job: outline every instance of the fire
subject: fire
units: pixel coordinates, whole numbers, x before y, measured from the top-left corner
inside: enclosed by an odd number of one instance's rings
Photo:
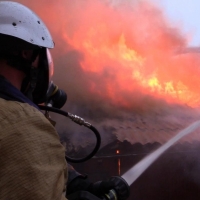
[[[84,59],[81,63],[82,70],[89,73],[98,74],[102,81],[106,83],[103,92],[99,90],[99,81],[91,84],[90,91],[106,98],[113,102],[122,104],[128,106],[129,102],[124,97],[119,97],[118,93],[130,93],[136,90],[144,94],[163,99],[169,102],[174,103],[187,104],[191,106],[198,106],[200,98],[199,92],[199,79],[198,81],[200,58],[196,55],[185,56],[180,56],[175,52],[181,48],[186,48],[186,39],[182,36],[180,31],[174,30],[170,30],[170,26],[166,21],[160,12],[156,8],[149,4],[139,4],[130,10],[124,7],[119,10],[107,5],[106,6],[98,1],[99,5],[98,9],[91,1],[84,13],[90,13],[92,9],[101,14],[93,16],[89,16],[92,20],[87,23],[85,21],[89,14],[80,13],[80,19],[82,19],[79,25],[79,32],[70,37],[64,33],[65,40],[76,49],[80,50],[84,55]],[[188,80],[188,75],[192,73],[196,73],[191,76],[196,76],[194,80]],[[126,15],[120,16],[121,12],[129,11]],[[195,59],[196,63],[191,64]],[[112,21],[114,17],[117,21]],[[106,76],[110,76],[108,81]],[[114,25],[115,22],[120,25]],[[148,15],[144,15],[146,11]],[[148,13],[150,10],[152,13]]]
[[[180,27],[174,26],[164,17],[161,10],[148,1],[124,1],[97,0],[79,1],[80,0],[69,1],[59,0],[55,7],[48,7],[49,13],[58,13],[55,15],[47,15],[48,12],[40,11],[39,14],[45,19],[51,30],[56,37],[55,41],[63,51],[62,53],[65,54],[73,49],[81,53],[84,57],[80,62],[81,69],[85,75],[85,79],[89,84],[89,89],[90,93],[98,97],[119,105],[130,107],[136,96],[139,102],[141,96],[149,96],[156,99],[162,99],[167,102],[172,103],[186,104],[193,107],[199,106],[200,96],[200,82],[199,78],[200,74],[200,55],[191,53],[180,55],[178,51],[187,47],[188,40],[187,36],[183,36]]]

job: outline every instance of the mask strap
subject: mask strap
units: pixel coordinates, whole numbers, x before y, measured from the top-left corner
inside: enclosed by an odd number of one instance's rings
[[[37,83],[38,73],[39,69],[32,67],[31,68],[29,71],[30,72],[29,79],[29,84],[28,89],[25,93],[26,96],[32,101],[33,101],[33,95],[32,95],[34,90],[35,90],[36,85]]]

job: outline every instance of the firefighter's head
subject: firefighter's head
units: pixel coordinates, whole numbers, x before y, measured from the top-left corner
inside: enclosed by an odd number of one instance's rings
[[[54,43],[50,34],[46,26],[40,18],[31,10],[23,5],[15,2],[7,1],[0,1],[0,59],[5,61],[8,65],[18,71],[22,72],[25,77],[23,81],[21,91],[34,101],[33,102],[37,104],[44,102],[45,95],[48,89],[49,80],[49,76],[52,66],[52,60],[50,60],[48,49],[54,47]]]

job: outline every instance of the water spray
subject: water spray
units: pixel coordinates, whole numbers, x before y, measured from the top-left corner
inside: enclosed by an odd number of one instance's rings
[[[135,165],[125,173],[121,177],[123,181],[124,188],[127,188],[132,185],[131,184],[135,182],[139,176],[143,174],[146,169],[153,163],[169,148],[175,143],[183,137],[189,134],[194,131],[199,127],[200,127],[200,120],[198,120],[187,127],[181,131],[167,142],[160,147],[152,153],[150,154]],[[109,193],[104,196],[103,200],[118,200],[118,196],[115,190],[110,190]]]
[[[152,153],[150,154],[139,162],[126,172],[122,175],[122,178],[126,180],[128,184],[129,185],[130,185],[135,182],[140,175],[142,175],[145,170],[157,159],[170,147],[178,141],[183,137],[189,134],[194,131],[199,127],[200,127],[200,120],[198,120],[187,127],[181,131],[167,142],[160,147]]]

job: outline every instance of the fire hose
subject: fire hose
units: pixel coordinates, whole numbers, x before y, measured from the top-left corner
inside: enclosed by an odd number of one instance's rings
[[[46,95],[46,100],[45,105],[38,105],[38,106],[41,110],[45,110],[47,112],[51,111],[52,112],[63,115],[64,116],[69,118],[76,123],[80,125],[82,125],[90,129],[95,134],[96,138],[96,144],[94,148],[90,154],[84,157],[79,159],[75,159],[68,156],[65,157],[68,162],[77,163],[83,162],[91,158],[96,154],[100,147],[101,143],[101,138],[99,133],[97,129],[89,123],[87,122],[82,118],[76,115],[74,115],[68,112],[66,112],[60,109],[66,102],[67,100],[67,96],[65,92],[63,90],[59,89],[57,85],[56,85],[51,81],[49,85],[49,88]]]
[[[94,148],[91,153],[83,158],[77,159],[76,159],[66,156],[66,160],[70,162],[77,163],[83,162],[91,158],[96,154],[100,147],[101,142],[101,138],[99,133],[97,129],[89,123],[84,120],[84,119],[80,117],[67,112],[61,110],[56,108],[47,106],[39,105],[38,105],[41,110],[49,111],[57,113],[69,118],[76,123],[80,125],[83,125],[91,130],[92,130],[95,135],[97,140]]]
[[[85,157],[80,159],[77,159],[71,158],[67,156],[65,157],[67,161],[75,163],[78,163],[83,162],[93,157],[97,152],[100,146],[101,142],[101,138],[99,133],[96,128],[91,125],[91,124],[87,122],[86,123],[84,119],[72,114],[53,107],[39,105],[39,107],[41,110],[52,111],[70,118],[71,120],[80,125],[84,125],[85,126],[94,132],[95,136],[96,136],[97,140],[95,147],[91,153]],[[115,182],[119,182],[120,180],[120,187],[122,188],[123,198],[119,197],[122,196],[118,191],[118,193],[113,189],[109,190],[109,192],[100,197],[100,199],[105,200],[126,200],[130,193],[130,188],[128,184],[123,178],[119,177],[113,177],[115,178]],[[68,197],[69,200],[77,200],[82,198],[85,199],[91,199],[90,196],[90,194],[85,192],[86,191],[80,191],[79,193],[73,194]],[[125,195],[126,198],[124,198],[124,193]],[[112,181],[112,176],[111,179]],[[78,199],[77,197],[78,195]]]
[[[68,162],[77,163],[83,162],[90,159],[91,158],[96,154],[100,147],[101,142],[101,138],[99,133],[97,129],[89,123],[87,122],[82,118],[78,116],[62,110],[60,109],[65,103],[67,99],[67,96],[65,92],[59,89],[56,85],[51,82],[47,94],[47,99],[45,105],[38,105],[38,106],[41,110],[45,110],[47,112],[52,112],[63,115],[64,116],[69,118],[76,123],[80,125],[82,125],[88,128],[95,134],[96,138],[96,144],[94,148],[91,153],[86,156],[82,158],[76,159],[66,156],[65,157]],[[105,200],[126,200],[128,197],[130,193],[130,188],[127,182],[122,178],[117,176],[118,177],[111,177],[110,181],[112,181],[118,184],[118,190],[113,189],[109,190],[109,192],[100,196],[100,199]],[[95,196],[85,191],[79,191],[74,194],[72,194],[67,198],[70,200],[77,200],[82,198],[83,199],[90,199],[94,200]],[[92,198],[88,197],[92,195],[93,196]],[[98,197],[97,200],[99,199]]]

